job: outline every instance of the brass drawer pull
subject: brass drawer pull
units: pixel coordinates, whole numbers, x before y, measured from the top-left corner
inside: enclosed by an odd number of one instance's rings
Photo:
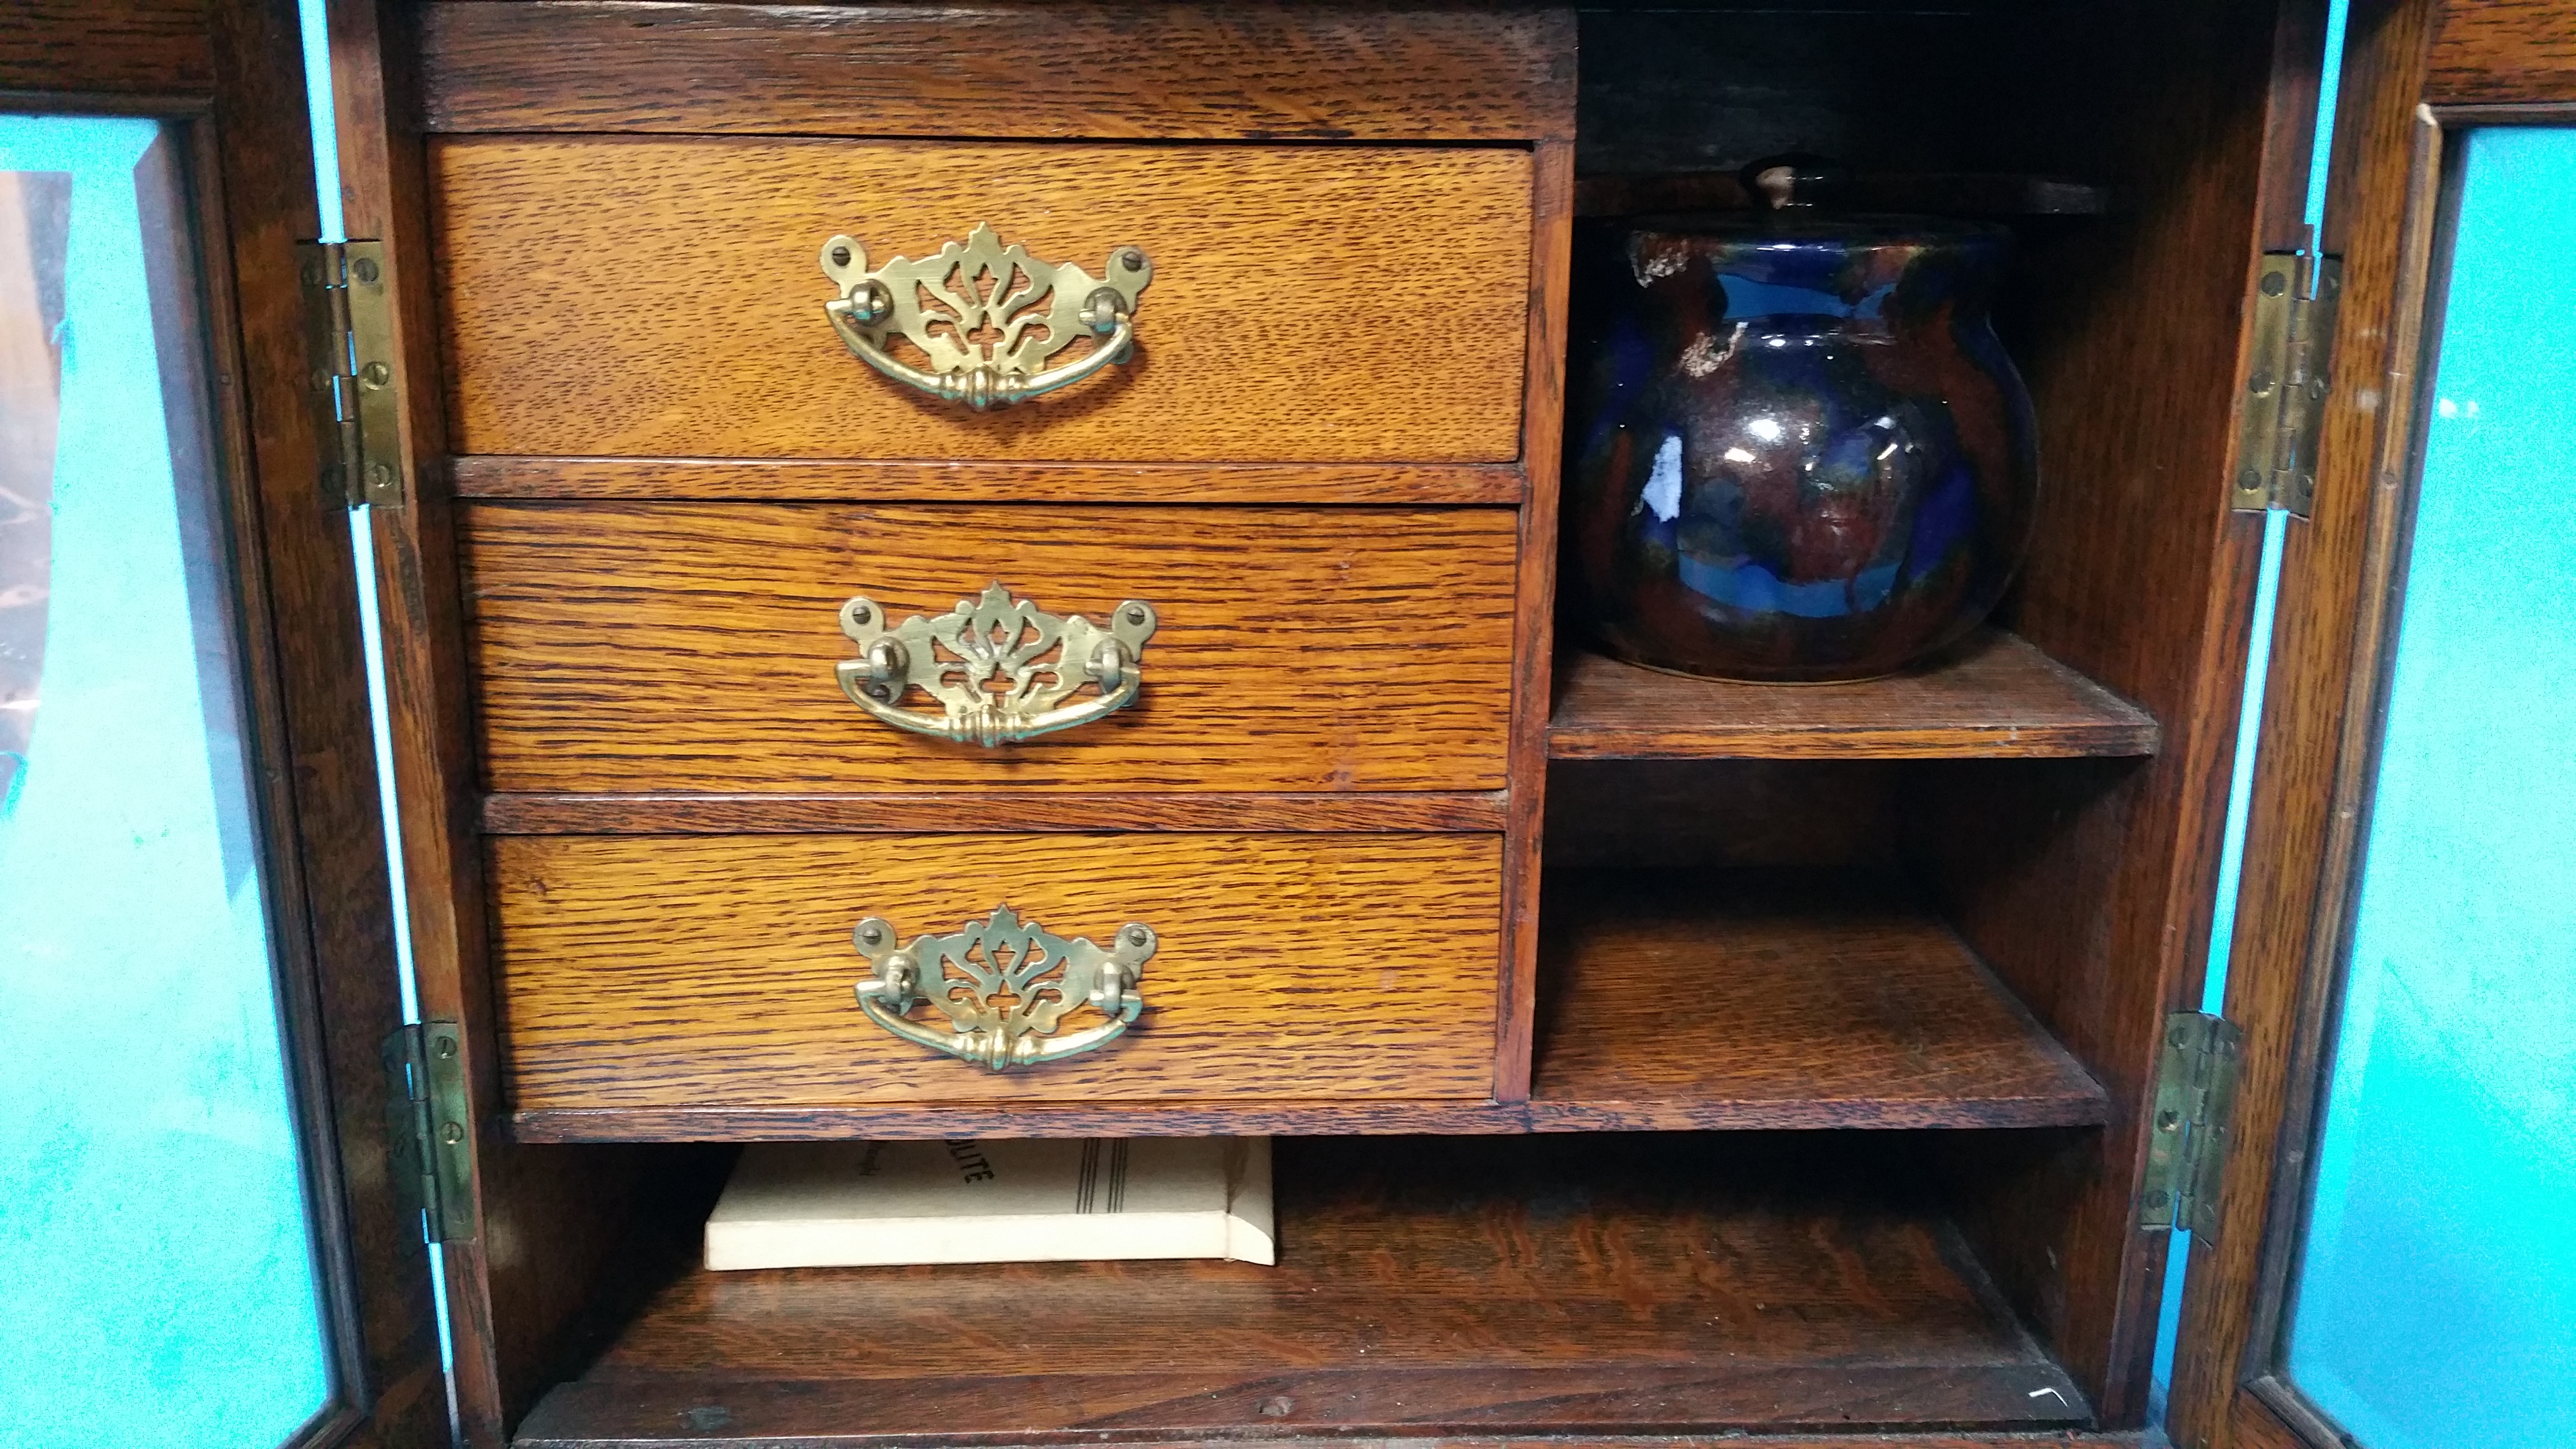
[[[866,597],[850,598],[840,609],[841,629],[860,646],[860,659],[840,662],[835,671],[846,694],[873,717],[898,728],[953,741],[996,746],[1071,728],[1111,714],[1134,701],[1141,687],[1141,651],[1158,624],[1153,607],[1135,599],[1119,604],[1105,629],[1081,615],[1058,617],[1018,599],[996,581],[975,600],[961,600],[952,612],[931,619],[917,615],[889,630],[884,610]],[[917,686],[941,703],[944,712],[935,716],[898,707],[908,689]],[[1064,703],[1088,683],[1098,694],[1077,704]]]
[[[1027,400],[1071,385],[1128,358],[1138,297],[1151,280],[1151,262],[1133,245],[1113,251],[1098,282],[1076,265],[1040,262],[1019,244],[1005,245],[990,225],[978,225],[963,244],[954,242],[918,261],[899,256],[871,272],[862,246],[848,235],[833,236],[821,249],[821,268],[842,289],[840,299],[824,304],[832,325],[852,354],[884,375],[936,398],[981,410]],[[928,371],[899,360],[887,348],[897,333],[930,359]],[[1047,361],[1079,337],[1093,338],[1092,350],[1068,364],[1050,369]]]
[[[890,923],[874,916],[854,928],[855,947],[876,969],[855,987],[858,1004],[871,1020],[905,1040],[998,1071],[1056,1061],[1096,1048],[1124,1033],[1143,1009],[1138,987],[1143,966],[1158,947],[1153,930],[1134,922],[1121,927],[1106,950],[1085,938],[1062,939],[1004,906],[948,935],[923,934],[904,946]],[[948,1031],[910,1020],[907,1013],[926,1001],[946,1016]],[[1065,1016],[1087,1003],[1103,1019],[1057,1035]]]

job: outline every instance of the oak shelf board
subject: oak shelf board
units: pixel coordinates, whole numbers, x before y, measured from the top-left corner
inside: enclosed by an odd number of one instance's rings
[[[1585,872],[1552,882],[1543,910],[1536,1059],[1530,1118],[1549,1129],[1874,1128],[1984,1128],[2091,1125],[2108,1121],[2108,1095],[1939,919],[1917,905],[1899,882],[1831,872]]]
[[[2038,758],[2152,755],[2159,745],[2158,726],[2151,716],[2010,632],[1986,629],[1927,665],[1876,680],[1829,684],[1751,684],[1667,674],[1588,652],[1562,658],[1548,739],[1552,759]]]
[[[2031,1342],[1923,1184],[1936,1178],[1895,1138],[1870,1151],[1751,1133],[1730,1139],[1640,1135],[1512,1139],[1281,1139],[1275,1144],[1279,1262],[1273,1267],[1217,1262],[1054,1263],[714,1273],[676,1266],[574,1380],[556,1387],[517,1430],[520,1449],[648,1442],[1034,1443],[1362,1434],[1659,1433],[1940,1423],[2027,1431],[2086,1427],[2090,1410],[2071,1378]]]

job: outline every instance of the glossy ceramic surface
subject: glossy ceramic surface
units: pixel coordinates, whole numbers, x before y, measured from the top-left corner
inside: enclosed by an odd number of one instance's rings
[[[1962,636],[1998,602],[2025,549],[2037,483],[2035,432],[2028,395],[1989,323],[1990,300],[2009,248],[2008,232],[1906,219],[1747,218],[1603,225],[1579,239],[1568,518],[1576,549],[1575,583],[1598,643],[1616,656],[1653,667],[1731,678],[1803,682],[1894,673]]]

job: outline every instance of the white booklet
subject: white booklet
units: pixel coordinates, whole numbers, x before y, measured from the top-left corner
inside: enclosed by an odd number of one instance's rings
[[[1210,1257],[1264,1264],[1275,1263],[1270,1147],[1267,1137],[778,1143],[748,1146],[706,1225],[705,1264],[711,1270],[795,1267]]]

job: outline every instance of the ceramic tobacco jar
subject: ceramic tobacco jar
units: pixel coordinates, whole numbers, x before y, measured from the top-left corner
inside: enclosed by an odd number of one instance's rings
[[[1745,680],[1818,681],[1866,678],[1897,671],[1960,638],[1996,605],[2024,554],[2038,482],[2032,402],[1990,323],[1990,304],[2012,240],[2004,229],[1910,217],[1838,216],[1792,205],[1765,213],[1642,218],[1594,226],[1578,241],[1567,514],[1578,597],[1599,645],[1615,656],[1660,669]]]

